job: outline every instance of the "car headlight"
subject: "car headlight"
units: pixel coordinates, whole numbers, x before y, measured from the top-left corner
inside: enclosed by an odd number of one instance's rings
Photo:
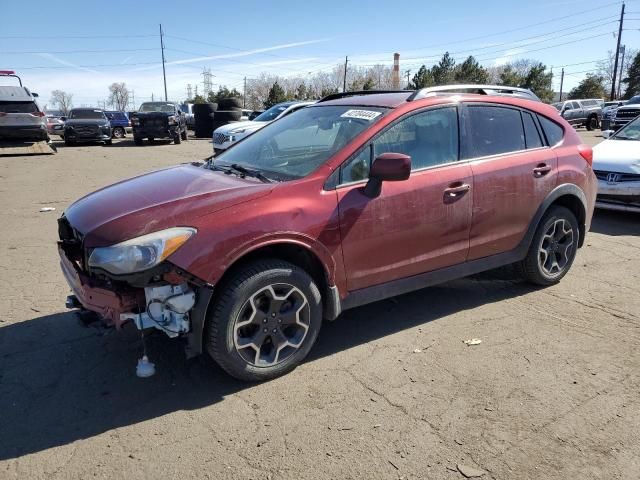
[[[88,262],[90,267],[101,268],[115,275],[132,273],[146,270],[159,264],[183,245],[190,237],[196,233],[196,229],[179,227],[177,228],[170,228],[125,241],[109,247],[100,247],[93,249]]]
[[[243,129],[239,129],[230,131],[231,134],[235,134],[244,133],[247,129],[245,128],[241,128]]]
[[[175,124],[176,122],[176,117],[174,116],[169,116],[168,119],[168,123],[171,124]]]

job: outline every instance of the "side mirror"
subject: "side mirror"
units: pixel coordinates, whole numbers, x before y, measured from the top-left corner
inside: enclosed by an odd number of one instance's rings
[[[34,98],[38,98],[39,96],[39,94],[34,92],[31,92],[31,94]]]
[[[67,118],[66,116],[62,116],[61,118],[60,116],[60,120],[64,122],[65,120],[66,122]]]
[[[602,133],[602,137],[606,139],[610,138],[613,135],[614,131],[612,130],[604,130],[600,133]]]
[[[411,157],[400,153],[384,153],[374,159],[369,175],[369,179],[365,187],[364,194],[371,198],[376,198],[381,194],[382,181],[403,181],[409,178],[411,171]]]

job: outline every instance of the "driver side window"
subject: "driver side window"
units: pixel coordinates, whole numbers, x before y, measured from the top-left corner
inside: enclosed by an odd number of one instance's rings
[[[411,156],[412,171],[458,161],[458,120],[456,107],[442,107],[415,114],[401,120],[378,136],[369,146],[343,164],[341,168],[341,184],[349,183],[368,179],[371,162],[378,156],[384,153],[401,153]]]

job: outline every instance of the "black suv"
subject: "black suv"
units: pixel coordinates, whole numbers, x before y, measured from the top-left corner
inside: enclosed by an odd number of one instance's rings
[[[142,145],[144,137],[152,142],[157,138],[169,138],[173,140],[175,144],[179,144],[183,140],[187,141],[187,128],[185,115],[180,109],[177,103],[170,102],[145,102],[141,106],[138,112],[134,113],[130,118],[133,129],[133,134],[135,145]]]
[[[64,137],[65,145],[72,145],[79,142],[103,142],[109,146],[112,142],[112,131],[110,123],[103,110],[91,108],[75,108],[70,111],[69,116],[65,119],[64,132]]]

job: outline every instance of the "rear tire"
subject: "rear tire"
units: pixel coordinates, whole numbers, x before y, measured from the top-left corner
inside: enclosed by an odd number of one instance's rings
[[[548,286],[558,283],[568,272],[576,256],[579,238],[579,227],[575,216],[567,207],[553,206],[544,215],[534,235],[526,257],[516,267],[523,278],[532,283],[543,286]]]
[[[322,305],[320,293],[312,278],[302,269],[287,262],[275,259],[266,259],[250,263],[235,273],[223,286],[209,316],[206,328],[206,349],[218,365],[233,377],[247,381],[262,381],[274,378],[289,372],[302,362],[309,352],[316,340],[322,324]]]
[[[143,138],[134,136],[134,144],[137,146],[142,146],[143,144]]]
[[[181,143],[182,139],[181,140],[181,135],[180,131],[178,131],[173,138],[174,142],[176,145]]]
[[[596,115],[592,115],[587,119],[586,126],[587,130],[590,131],[595,130],[598,126],[598,120]]]
[[[118,138],[118,139],[126,137],[125,136],[125,130],[121,127],[115,127],[113,130],[112,134],[114,138]]]
[[[181,137],[183,141],[187,141],[188,139],[188,132],[186,126],[185,129],[181,134]]]
[[[65,146],[73,146],[75,145],[75,141],[67,139],[65,139],[64,142]]]

